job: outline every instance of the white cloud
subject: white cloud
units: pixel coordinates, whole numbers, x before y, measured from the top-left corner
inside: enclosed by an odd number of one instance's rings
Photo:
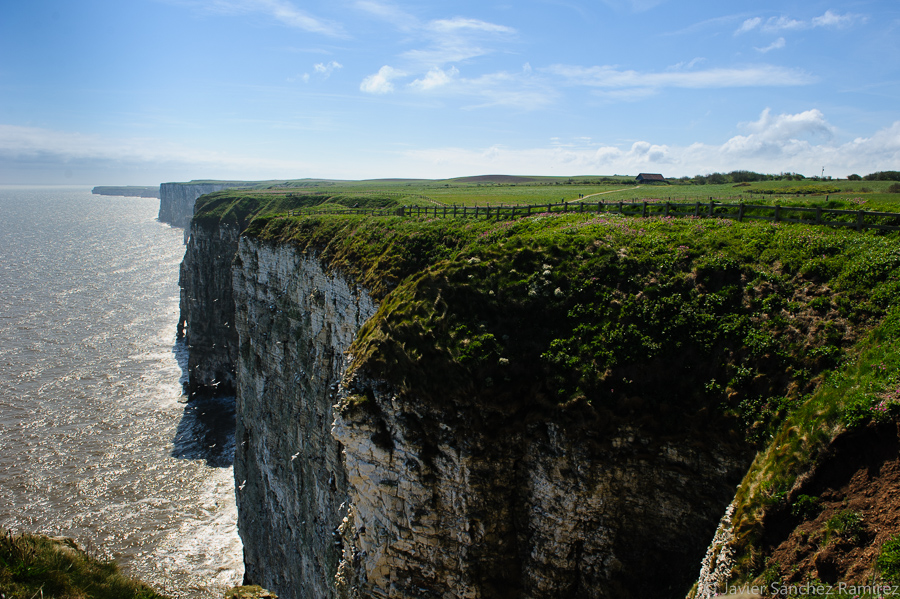
[[[327,79],[335,70],[343,68],[343,65],[342,65],[336,61],[332,61],[328,63],[318,63],[314,65],[314,71],[322,75]]]
[[[514,29],[509,27],[495,24],[475,19],[470,19],[458,17],[451,19],[442,19],[434,20],[428,23],[427,28],[433,32],[442,33],[446,33],[464,31],[478,31],[492,33],[515,33]]]
[[[778,32],[788,30],[803,29],[809,27],[809,24],[805,22],[781,16],[779,17],[772,17],[768,19],[762,27],[762,30],[766,32]]]
[[[812,25],[815,27],[843,27],[851,24],[860,18],[858,15],[849,14],[841,15],[836,14],[829,10],[827,10],[824,15],[812,19]]]
[[[765,20],[760,17],[755,17],[745,20],[735,33],[737,35],[758,29],[765,33],[778,33],[786,31],[801,30],[822,27],[832,28],[849,26],[858,21],[865,21],[865,16],[849,13],[842,15],[827,10],[824,14],[807,21],[790,18],[785,16],[771,17]]]
[[[796,114],[783,114],[776,116],[772,115],[770,109],[766,108],[761,114],[757,121],[739,124],[754,135],[769,141],[781,141],[807,135],[821,135],[829,137],[833,134],[833,127],[828,124],[823,113],[815,108]]]
[[[303,172],[308,166],[297,161],[262,158],[200,149],[156,138],[117,138],[74,132],[0,124],[0,161],[4,183],[17,175],[17,168],[26,173],[34,171],[43,176],[61,168],[69,168],[81,173],[109,172],[116,173],[130,169],[138,173],[154,171],[173,173],[189,173],[185,176],[196,178],[211,175],[227,178],[239,178],[235,173],[254,173],[275,176],[279,173]]]
[[[453,63],[458,63],[492,53],[492,46],[497,40],[508,38],[516,33],[515,29],[509,27],[475,19],[454,18],[429,21],[420,27],[422,39],[428,43],[427,47],[406,51],[401,56],[418,68],[425,70]]]
[[[333,36],[343,36],[344,32],[340,25],[330,21],[317,18],[298,8],[292,3],[286,0],[169,0],[174,3],[190,6],[208,12],[227,15],[239,15],[257,12],[269,15],[286,25],[310,32]]]
[[[631,12],[638,13],[648,11],[665,2],[665,0],[603,0],[605,5],[618,12]]]
[[[535,110],[552,104],[558,96],[557,92],[542,79],[535,77],[529,69],[525,68],[520,72],[499,72],[486,74],[475,78],[460,77],[458,68],[452,67],[448,69],[431,69],[424,78],[417,79],[408,85],[411,90],[422,93],[439,92],[444,96],[451,96],[473,99],[473,103],[462,108],[471,109],[493,106],[503,106],[528,111]]]
[[[900,120],[868,137],[838,144],[833,142],[832,128],[818,109],[794,114],[773,115],[766,109],[757,121],[741,124],[748,134],[735,136],[719,144],[692,143],[686,146],[673,146],[640,140],[623,147],[606,144],[561,144],[554,139],[544,148],[518,149],[496,146],[481,150],[470,150],[459,148],[435,148],[404,153],[404,159],[423,176],[446,176],[490,172],[500,172],[512,174],[635,173],[650,169],[671,176],[691,175],[744,169],[773,173],[785,171],[818,174],[824,164],[833,176],[893,169],[900,161]]]
[[[781,49],[786,46],[786,42],[784,37],[780,37],[768,46],[762,48],[756,47],[756,50],[762,53],[767,53],[770,51],[777,49]]]
[[[394,91],[394,86],[391,80],[406,76],[406,73],[389,66],[385,65],[376,73],[365,78],[360,85],[361,91],[374,94],[386,94]]]
[[[758,17],[755,17],[750,19],[745,20],[739,28],[735,33],[735,35],[746,32],[751,31],[759,26],[762,22],[762,18]]]
[[[359,0],[354,4],[357,8],[377,17],[389,22],[397,28],[405,31],[414,29],[420,26],[420,21],[414,16],[406,12],[394,5],[370,0]]]
[[[454,66],[445,71],[439,68],[431,69],[424,78],[414,80],[409,86],[420,91],[427,91],[443,87],[449,84],[454,78],[458,76],[459,72]]]
[[[737,68],[720,68],[692,71],[681,71],[657,73],[643,73],[631,70],[621,70],[613,66],[602,66],[586,67],[567,65],[554,65],[544,70],[561,78],[571,85],[578,85],[610,90],[652,90],[664,88],[682,88],[699,89],[745,87],[790,86],[811,84],[815,79],[808,74],[797,70],[769,65],[762,65]]]

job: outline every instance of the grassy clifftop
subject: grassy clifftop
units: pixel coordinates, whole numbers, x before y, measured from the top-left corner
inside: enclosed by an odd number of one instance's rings
[[[382,302],[378,314],[365,326],[352,351],[362,369],[392,382],[399,390],[436,405],[476,400],[486,419],[505,423],[548,417],[593,430],[600,444],[605,432],[625,422],[661,439],[671,436],[691,437],[700,444],[762,450],[737,496],[734,580],[753,580],[771,571],[771,516],[791,509],[797,482],[822,466],[822,454],[838,437],[895,420],[900,410],[898,359],[900,344],[900,245],[896,236],[807,226],[703,219],[631,218],[612,215],[539,215],[512,221],[278,215],[279,205],[242,204],[240,198],[221,196],[216,211],[242,210],[247,234],[269,243],[289,243],[313,252],[332,267],[354,277]],[[792,565],[781,561],[782,576]]]
[[[712,413],[733,417],[736,430],[753,442],[769,439],[785,415],[806,401],[828,373],[853,361],[860,337],[884,318],[900,288],[900,255],[894,238],[819,228],[705,220],[635,219],[554,215],[502,222],[347,217],[257,218],[246,232],[269,241],[288,242],[317,251],[328,263],[353,275],[382,299],[382,308],[357,342],[356,353],[367,357],[367,366],[409,391],[433,398],[474,388],[509,399],[527,388],[529,400],[550,405],[583,404],[607,416],[640,414],[647,424],[666,426],[673,416],[689,425]]]

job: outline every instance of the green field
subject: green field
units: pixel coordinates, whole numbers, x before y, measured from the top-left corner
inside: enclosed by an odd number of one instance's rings
[[[829,207],[886,211],[896,211],[900,205],[900,193],[887,191],[893,186],[895,190],[898,183],[890,181],[805,180],[763,181],[750,183],[698,184],[674,180],[669,184],[636,184],[632,176],[514,177],[496,175],[440,180],[413,180],[395,179],[348,181],[320,180],[270,181],[258,184],[254,190],[276,193],[298,192],[327,196],[383,196],[392,198],[397,205],[436,205],[479,206],[540,204],[566,202],[636,202],[647,200],[682,202],[711,201],[768,204],[787,202],[813,206],[830,201],[838,203]]]

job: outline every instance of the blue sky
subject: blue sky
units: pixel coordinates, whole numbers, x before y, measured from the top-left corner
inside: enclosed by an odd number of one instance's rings
[[[670,0],[556,0],[427,2],[420,0],[64,0],[35,0],[6,4],[0,16],[0,184],[145,184],[192,179],[447,177],[495,173],[557,175],[662,173],[674,177],[742,169],[834,176],[900,169],[900,5],[897,1],[689,2]]]

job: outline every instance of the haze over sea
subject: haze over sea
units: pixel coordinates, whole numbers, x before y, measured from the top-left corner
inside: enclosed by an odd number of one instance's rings
[[[185,353],[174,337],[178,314],[178,268],[184,251],[182,230],[157,222],[158,199],[92,196],[89,188],[0,187],[0,527],[73,537],[93,554],[113,558],[128,572],[174,597],[221,597],[223,588],[242,579],[242,551],[236,528],[233,473],[233,399],[183,403],[181,380]]]

